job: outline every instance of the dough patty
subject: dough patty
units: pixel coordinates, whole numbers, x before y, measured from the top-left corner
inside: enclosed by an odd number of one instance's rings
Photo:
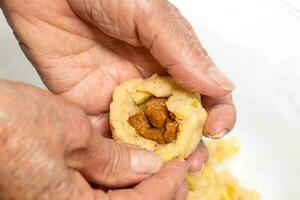
[[[206,119],[207,115],[201,104],[201,100],[199,95],[190,92],[180,87],[169,77],[161,77],[156,74],[151,77],[146,79],[138,79],[130,80],[115,88],[113,96],[113,101],[110,106],[110,122],[113,138],[116,140],[140,146],[156,153],[165,161],[171,160],[175,158],[179,158],[183,159],[189,156],[195,149],[202,137],[202,129]],[[149,130],[154,131],[148,134]],[[144,127],[144,131],[141,131],[142,127]]]

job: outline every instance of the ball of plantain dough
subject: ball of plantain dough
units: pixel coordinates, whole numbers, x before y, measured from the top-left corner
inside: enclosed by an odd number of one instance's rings
[[[113,100],[110,106],[110,124],[112,132],[112,135],[115,140],[136,145],[154,152],[160,156],[165,162],[176,158],[183,159],[189,156],[193,152],[200,141],[202,136],[203,126],[207,118],[207,114],[201,104],[201,99],[200,95],[188,91],[180,87],[169,77],[162,77],[155,74],[151,77],[146,79],[136,79],[127,81],[114,89]],[[141,110],[141,106],[151,98],[165,98],[168,111],[174,114],[178,123],[177,136],[172,142],[166,144],[162,144],[150,139],[148,139],[139,134],[137,130],[128,122],[129,118],[137,113]]]

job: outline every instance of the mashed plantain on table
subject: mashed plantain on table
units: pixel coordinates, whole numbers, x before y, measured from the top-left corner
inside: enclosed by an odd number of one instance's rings
[[[230,158],[238,152],[240,148],[239,143],[236,139],[226,139],[228,140],[211,141],[205,142],[209,152],[210,157],[203,170],[195,174],[189,174],[186,178],[189,188],[188,196],[187,200],[259,200],[260,198],[258,193],[254,191],[246,189],[240,185],[238,181],[229,171],[225,170],[218,170],[217,168],[218,164],[222,163]]]

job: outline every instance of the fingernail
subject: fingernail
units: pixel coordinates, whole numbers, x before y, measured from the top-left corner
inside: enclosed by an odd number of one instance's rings
[[[130,151],[131,163],[131,169],[136,173],[144,173],[151,174],[156,173],[160,169],[162,165],[162,161],[159,156],[158,156],[153,153],[142,150],[131,149]]]
[[[212,135],[209,134],[209,135],[206,136],[209,137],[211,139],[219,139],[223,137],[228,134],[229,130],[228,129],[224,129],[224,130],[216,134]]]
[[[211,78],[219,84],[224,90],[229,91],[233,91],[235,88],[234,84],[229,80],[224,73],[220,71],[217,67],[213,66],[208,69],[207,73],[210,77]]]
[[[203,171],[205,167],[205,163],[202,163],[202,165],[199,171]]]

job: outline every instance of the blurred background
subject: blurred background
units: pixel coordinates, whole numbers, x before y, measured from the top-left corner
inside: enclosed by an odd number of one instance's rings
[[[190,21],[197,33],[203,45],[219,67],[233,80],[237,87],[234,93],[234,97],[238,112],[238,122],[230,137],[238,137],[241,142],[241,152],[231,161],[225,164],[243,185],[256,190],[260,193],[263,200],[300,200],[300,149],[300,45],[300,0],[189,0],[189,1],[171,0]],[[25,82],[45,88],[31,65],[22,53],[2,13],[0,13],[0,78]]]

